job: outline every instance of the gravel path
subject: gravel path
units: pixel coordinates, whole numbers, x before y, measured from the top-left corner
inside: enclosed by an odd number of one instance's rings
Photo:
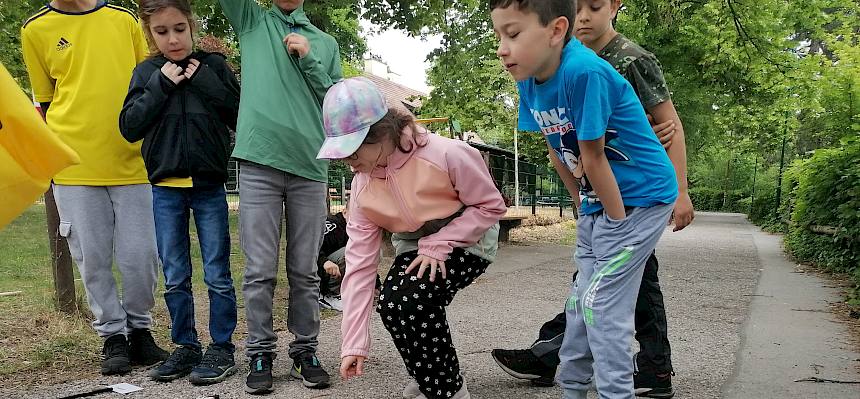
[[[661,281],[664,288],[674,357],[676,398],[720,398],[721,387],[733,376],[743,328],[756,287],[761,267],[752,235],[763,234],[740,215],[702,213],[698,215],[694,225],[677,234],[667,230],[658,248]],[[498,261],[472,286],[460,293],[450,308],[449,317],[466,379],[474,398],[557,398],[561,397],[559,388],[536,388],[507,376],[495,364],[489,355],[490,349],[524,347],[532,342],[540,325],[562,308],[572,272],[569,247],[544,245],[508,245],[501,249]],[[372,358],[366,366],[366,375],[346,383],[337,380],[331,389],[319,391],[308,390],[287,376],[291,361],[284,356],[275,362],[275,398],[398,398],[406,379],[405,367],[375,314],[372,325]],[[144,370],[138,370],[127,376],[72,382],[27,393],[0,392],[0,397],[53,398],[120,382],[127,382],[145,388],[127,398],[196,398],[217,393],[222,398],[244,398],[244,374],[247,369],[243,356],[238,356],[242,366],[239,373],[221,384],[208,387],[194,387],[184,380],[162,385],[149,381]],[[319,357],[332,373],[338,366],[340,316],[322,321]],[[281,332],[281,344],[289,342],[289,332]],[[97,397],[120,397],[116,393]]]

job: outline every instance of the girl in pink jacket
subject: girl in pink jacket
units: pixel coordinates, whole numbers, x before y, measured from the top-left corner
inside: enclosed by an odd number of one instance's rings
[[[364,363],[369,353],[369,325],[383,229],[391,232],[397,256],[383,284],[376,309],[399,351],[412,379],[403,391],[404,398],[470,398],[462,377],[446,318],[446,308],[457,292],[483,273],[494,259],[498,243],[498,221],[506,213],[506,206],[479,152],[464,142],[433,135],[415,124],[411,115],[388,107],[380,91],[366,78],[352,78],[334,85],[326,95],[323,106],[324,125],[327,137],[318,155],[321,159],[343,159],[355,172],[349,204],[350,219],[347,226],[346,272],[342,284],[342,295],[345,299],[342,329],[342,361],[340,372],[344,379],[363,374]]]

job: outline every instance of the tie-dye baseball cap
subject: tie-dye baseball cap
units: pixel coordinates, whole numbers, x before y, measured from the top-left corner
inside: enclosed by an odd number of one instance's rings
[[[326,138],[318,154],[317,159],[342,159],[348,157],[357,151],[366,137],[371,125],[382,119],[388,113],[388,107],[382,94],[379,90],[369,79],[362,77],[357,77],[344,80],[332,86],[327,92],[322,107],[324,127]]]

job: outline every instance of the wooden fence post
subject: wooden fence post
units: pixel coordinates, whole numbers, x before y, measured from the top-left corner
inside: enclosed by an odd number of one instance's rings
[[[51,187],[44,194],[47,219],[47,229],[52,259],[51,263],[54,282],[55,294],[54,300],[56,309],[65,313],[72,314],[77,311],[74,278],[70,253],[66,239],[59,234],[59,216]]]

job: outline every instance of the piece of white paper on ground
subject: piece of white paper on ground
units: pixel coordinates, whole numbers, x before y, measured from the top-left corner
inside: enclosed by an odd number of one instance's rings
[[[127,394],[138,391],[143,390],[143,388],[131,384],[125,383],[121,383],[108,386],[113,389],[114,392],[122,394]]]

